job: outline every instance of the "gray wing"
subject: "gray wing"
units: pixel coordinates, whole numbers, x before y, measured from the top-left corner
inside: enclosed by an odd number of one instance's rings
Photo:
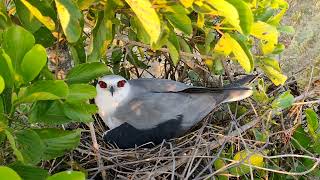
[[[112,119],[124,123],[126,122],[138,129],[148,129],[156,127],[156,126],[169,120],[175,119],[178,117],[182,117],[181,126],[183,131],[184,130],[188,129],[202,119],[219,104],[226,98],[226,93],[189,93],[177,92],[157,93],[149,92],[136,97],[124,104],[119,106],[116,111],[113,115]]]
[[[150,92],[169,92],[169,91],[173,92],[177,91],[181,91],[187,88],[192,87],[183,83],[166,79],[147,78],[143,78],[139,79],[129,80],[130,85],[134,87],[132,88],[141,88],[139,89],[145,91]]]

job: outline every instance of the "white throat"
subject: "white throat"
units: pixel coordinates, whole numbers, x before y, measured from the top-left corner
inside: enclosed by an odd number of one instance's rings
[[[108,90],[99,88],[97,85],[96,89],[97,91],[97,95],[95,99],[95,102],[99,110],[99,114],[100,116],[103,120],[106,125],[111,129],[112,129],[119,126],[119,121],[114,121],[112,118],[113,113],[114,113],[118,106],[123,104],[129,96],[130,94],[130,84],[126,82],[125,87],[119,88],[117,88],[113,94],[112,96]]]

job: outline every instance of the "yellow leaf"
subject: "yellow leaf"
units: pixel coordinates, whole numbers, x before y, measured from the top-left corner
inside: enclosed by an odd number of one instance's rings
[[[236,8],[231,4],[223,0],[209,0],[204,2],[208,4],[208,5],[213,7],[213,8],[217,10],[219,15],[225,17],[225,18],[232,26],[236,28],[236,30],[242,33],[242,31],[240,25],[240,21],[238,12]]]
[[[226,32],[225,36],[227,36],[228,40],[232,50],[232,52],[239,63],[245,70],[247,72],[251,72],[253,68],[249,58],[246,53],[238,42],[234,39],[228,34]]]
[[[263,41],[261,41],[262,50],[264,54],[268,54],[272,52],[275,48],[278,41],[279,34],[275,26],[273,26],[264,22],[258,21],[259,22],[255,22],[252,27],[251,32],[250,34],[259,39]]]
[[[253,68],[253,64],[245,51],[240,44],[227,33],[225,33],[223,37],[221,37],[217,44],[215,46],[214,51],[222,53],[226,56],[227,56],[232,52],[236,59],[239,63],[245,70],[247,72],[251,72]]]
[[[262,155],[258,153],[253,153],[249,151],[245,150],[244,150],[237,152],[233,159],[237,161],[243,161],[244,159],[244,163],[249,164],[254,166],[263,167],[264,165],[264,160]],[[241,164],[240,166],[230,169],[231,173],[231,174],[239,176],[246,174],[250,172],[250,167],[246,165]]]
[[[204,25],[205,19],[204,18],[204,14],[200,13],[198,13],[197,24],[198,27],[202,29]]]
[[[150,37],[151,44],[154,43],[156,43],[160,36],[161,31],[161,27],[160,20],[157,13],[156,13],[155,9],[152,8],[152,5],[149,0],[126,0],[126,1],[129,5],[133,11],[135,13],[142,24],[144,28]]]
[[[228,34],[225,34],[225,35],[221,37],[216,45],[215,44],[214,51],[222,53],[227,56],[231,53],[232,49],[232,45],[230,43],[229,39],[230,39]]]
[[[188,8],[192,6],[194,0],[180,0],[180,2],[184,7]]]
[[[287,79],[287,76],[283,75],[280,68],[279,63],[277,60],[268,58],[264,58],[266,59],[262,59],[259,64],[260,64],[260,67],[274,84],[277,86],[281,84],[283,85]]]
[[[53,31],[55,30],[55,24],[53,20],[49,17],[47,16],[43,16],[41,12],[35,7],[26,0],[21,0],[21,1],[27,8],[30,12],[32,14],[43,24],[50,30]]]

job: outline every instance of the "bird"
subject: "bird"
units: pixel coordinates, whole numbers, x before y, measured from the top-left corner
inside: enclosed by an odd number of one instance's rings
[[[94,100],[98,108],[98,114],[109,129],[103,136],[103,140],[107,143],[115,145],[119,148],[124,149],[132,148],[146,144],[151,144],[155,145],[159,144],[165,140],[169,140],[181,136],[199,122],[218,106],[223,103],[242,100],[252,95],[252,88],[243,84],[253,79],[253,75],[248,75],[244,78],[232,84],[218,88],[211,88],[188,85],[184,83],[168,79],[148,78],[141,78],[128,80],[121,76],[117,75],[107,75],[98,79],[96,86],[97,95]]]

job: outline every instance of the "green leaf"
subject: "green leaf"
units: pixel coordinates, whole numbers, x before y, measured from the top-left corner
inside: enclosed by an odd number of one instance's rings
[[[82,32],[81,22],[82,20],[82,15],[80,11],[74,1],[66,0],[55,0],[55,2],[60,21],[62,28],[63,31],[68,41],[68,42],[73,43],[77,42]]]
[[[2,93],[5,88],[5,82],[1,75],[0,76],[0,95]]]
[[[293,134],[291,142],[295,147],[296,148],[300,150],[304,149],[302,148],[306,149],[310,146],[311,142],[311,138],[308,135],[304,130],[300,124],[295,130],[294,134]]]
[[[293,35],[295,32],[295,30],[293,26],[280,26],[277,28],[279,32],[284,33],[291,35]]]
[[[38,30],[41,26],[41,24],[26,7],[21,1],[22,0],[14,0],[17,13],[19,17],[19,19],[24,28],[25,28],[29,31],[33,33],[34,32]]]
[[[66,100],[70,102],[75,101],[85,101],[89,99],[94,98],[96,95],[96,91],[95,87],[91,86],[92,85],[82,84],[73,84],[69,86],[69,94],[66,99]]]
[[[29,82],[33,80],[40,72],[45,65],[46,65],[47,59],[46,49],[42,46],[38,44],[36,44],[33,48],[26,53],[21,63],[21,74],[23,77],[25,82]]]
[[[53,20],[49,16],[45,16],[38,8],[28,1],[26,0],[21,0],[21,1],[27,8],[33,16],[34,16],[43,24],[50,30],[52,31],[55,30],[55,24]],[[39,2],[38,0],[38,3],[42,3],[47,1],[41,1]]]
[[[86,63],[87,58],[86,55],[85,46],[83,38],[80,38],[78,42],[75,44],[69,44],[69,47],[71,52],[72,58],[74,62],[75,65],[82,64],[82,63]]]
[[[269,58],[265,58],[260,61],[259,62],[259,66],[265,73],[273,83],[277,86],[281,84],[282,85],[284,84],[287,79],[287,77],[283,74],[282,74],[279,63],[277,60]]]
[[[4,166],[0,166],[0,177],[10,180],[21,180],[20,176],[13,170],[11,168]]]
[[[76,121],[67,117],[64,112],[64,105],[62,102],[58,101],[37,101],[33,106],[31,110],[31,113],[29,117],[29,122],[32,123],[43,123],[47,125],[59,125]]]
[[[160,36],[161,30],[161,25],[159,17],[154,8],[152,8],[152,5],[149,0],[138,0],[140,1],[132,0],[125,0],[129,5],[133,11],[135,13],[142,24],[144,28],[150,37],[150,44],[155,43],[157,42]]]
[[[79,0],[77,1],[78,5],[78,8],[79,6],[80,10],[83,10],[88,8],[94,3],[98,1],[99,0]]]
[[[94,63],[89,63],[81,64],[76,66],[70,70],[66,77],[66,82],[70,84],[79,83],[87,83],[92,80],[96,78],[104,75],[111,74],[110,70],[109,69],[105,64],[97,62],[92,62]]]
[[[8,122],[6,116],[4,106],[3,99],[0,95],[0,133],[5,129],[8,124]]]
[[[85,180],[86,178],[84,173],[83,172],[75,171],[62,171],[64,172],[60,172],[53,175],[47,178],[47,180]]]
[[[252,12],[248,4],[242,0],[225,0],[234,6],[237,10],[239,14],[240,22],[240,26],[244,34],[247,35],[251,32],[252,25],[254,20]]]
[[[112,42],[114,34],[113,29],[114,26],[112,20],[114,19],[116,6],[113,2],[112,0],[107,0],[109,1],[106,3],[105,10],[100,12],[99,11],[98,18],[95,28],[94,27],[93,32],[92,51],[88,58],[88,62],[92,62],[99,61],[99,58],[106,53],[108,47],[111,42]]]
[[[150,43],[150,37],[149,35],[138,18],[135,16],[134,16],[130,18],[130,24],[132,29],[136,34],[138,39],[142,42],[148,44],[146,43]]]
[[[25,165],[20,162],[16,162],[14,163],[9,165],[9,167],[16,171],[21,177],[22,179],[27,180],[41,180],[45,179],[48,175],[48,171],[40,168],[31,166]]]
[[[291,91],[287,91],[283,93],[276,98],[272,103],[272,108],[275,109],[284,109],[290,107],[294,102],[294,96],[289,92]]]
[[[308,109],[305,110],[305,111],[307,122],[308,130],[311,135],[316,143],[318,140],[318,135],[320,138],[320,135],[317,134],[320,134],[319,121],[318,115],[310,108]]]
[[[183,52],[186,52],[191,53],[191,49],[189,45],[186,41],[186,40],[179,36],[177,36],[179,42],[180,48]]]
[[[41,155],[42,155],[45,149],[44,145],[37,133],[30,129],[26,129],[24,130],[18,131],[16,134],[16,140],[18,147],[24,158],[24,163],[26,163],[34,165],[38,163],[41,159]]]
[[[22,154],[18,149],[16,145],[16,143],[14,137],[10,131],[12,130],[8,128],[6,130],[5,128],[5,133],[8,140],[12,149],[13,149],[13,152],[16,157],[18,161],[24,162],[24,158]]]
[[[190,18],[187,15],[184,9],[185,8],[180,5],[176,5],[172,6],[169,6],[170,12],[166,13],[165,12],[165,16],[169,21],[172,25],[174,27],[180,30],[186,34],[186,35],[190,35],[192,32],[192,26]]]
[[[45,128],[41,129],[34,129],[34,131],[38,134],[45,145],[45,150],[42,159],[45,160],[49,160],[58,157],[62,156],[67,152],[72,150],[76,147],[77,147],[80,142],[80,140],[81,130],[77,130],[71,131],[64,130],[51,128]]]
[[[68,87],[64,81],[60,80],[52,81],[54,80],[41,80],[43,81],[38,81],[28,87],[24,89],[21,89],[19,93],[18,98],[14,103],[15,104],[25,103],[38,101],[41,100],[48,100],[63,99],[67,97],[68,93]]]
[[[3,49],[0,49],[0,74],[3,78],[5,82],[7,87],[11,87],[13,86],[14,78],[14,72],[11,60],[9,56],[7,55]]]
[[[242,31],[240,25],[240,21],[238,12],[236,8],[231,4],[224,0],[208,0],[203,3],[206,4],[210,6],[212,8],[217,10],[219,15],[223,16],[235,29],[242,33]]]
[[[92,114],[93,114],[97,113],[98,109],[97,109],[96,105],[92,104],[88,104],[84,102],[73,103],[67,102],[64,105],[64,112],[66,115],[68,117],[74,121],[81,122],[91,122],[93,121]]]
[[[12,26],[5,31],[3,35],[3,41],[2,46],[5,51],[10,57],[12,61],[14,70],[18,70],[18,73],[20,70],[20,65],[23,58],[26,53],[34,46],[35,40],[32,34],[26,30],[19,26]]]
[[[49,47],[53,46],[53,45],[56,40],[56,38],[52,35],[51,31],[44,27],[39,28],[36,32],[33,33],[33,34],[35,38],[35,42],[38,44],[40,44],[45,47]]]
[[[176,35],[172,30],[169,36],[168,41],[166,44],[169,50],[169,53],[173,62],[174,65],[177,65],[180,59],[179,51],[180,49],[179,42]]]

